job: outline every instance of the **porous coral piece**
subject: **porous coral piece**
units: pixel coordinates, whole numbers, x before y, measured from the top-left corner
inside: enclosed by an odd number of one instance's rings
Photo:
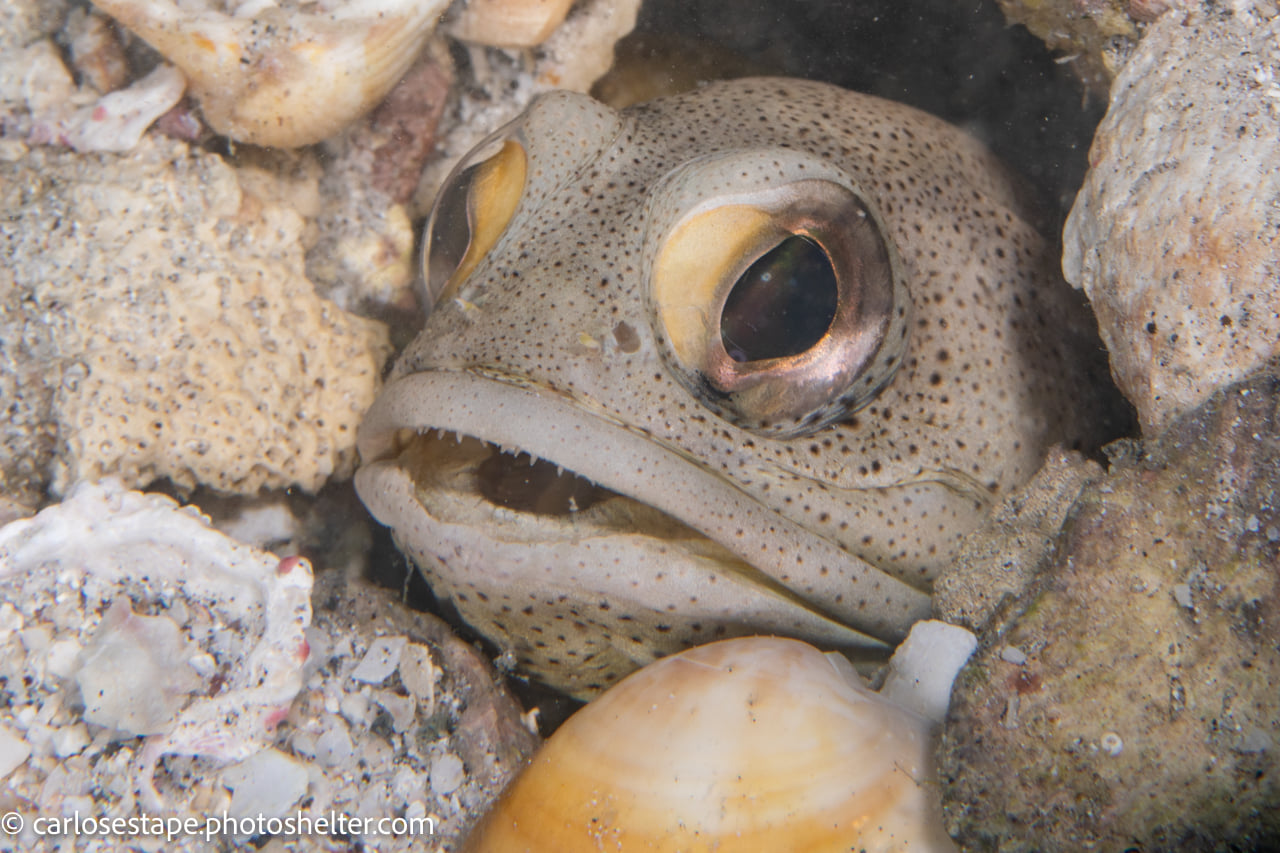
[[[1218,387],[1241,378],[1280,351],[1280,20],[1273,5],[1243,1],[1224,8],[1168,14],[1153,24],[1113,87],[1113,96],[1090,153],[1092,168],[1065,227],[1064,271],[1069,281],[1087,292],[1096,311],[1118,385],[1136,406],[1145,433],[1154,434],[1173,418],[1203,402]]]
[[[1014,608],[992,622],[980,650],[956,683],[939,755],[948,830],[969,850],[1125,850],[1163,851],[1274,850],[1280,845],[1280,655],[1280,571],[1280,375],[1271,370],[1221,392],[1148,445],[1144,456],[1114,462],[1110,475],[1087,485],[1072,510],[1056,557]]]
[[[135,486],[166,476],[183,488],[203,484],[227,492],[251,494],[265,487],[319,488],[329,477],[350,474],[356,425],[374,395],[388,348],[383,325],[346,314],[317,295],[303,273],[300,216],[243,191],[235,172],[219,158],[163,138],[149,137],[130,155],[82,155],[37,148],[18,161],[0,164],[0,244],[10,261],[0,283],[0,394],[10,413],[1,431],[0,484],[29,495],[48,484],[61,493],[76,481],[113,473]]]

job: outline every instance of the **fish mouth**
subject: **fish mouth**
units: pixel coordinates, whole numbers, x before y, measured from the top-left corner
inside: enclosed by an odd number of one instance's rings
[[[622,499],[620,495],[556,464],[521,450],[510,451],[476,437],[438,429],[434,432],[415,433],[408,438],[398,456],[421,490],[449,479],[460,491],[469,491],[480,497],[501,517],[501,509],[551,518],[567,518],[611,499]]]
[[[694,554],[723,572],[801,606],[816,610],[786,587],[713,540],[668,513],[599,484],[560,465],[522,450],[506,448],[472,435],[439,429],[401,433],[392,465],[412,481],[416,507],[440,525],[462,526],[529,547],[560,543],[574,544],[586,539],[619,536],[649,543],[664,543],[658,552],[672,561]]]
[[[687,624],[729,623],[731,633],[780,633],[843,650],[881,651],[900,640],[914,621],[928,616],[929,598],[759,503],[734,484],[682,453],[559,394],[464,371],[430,370],[393,378],[364,419],[358,441],[363,464],[356,477],[356,489],[373,515],[390,529],[440,593],[453,600],[465,620],[487,634],[474,600],[529,587],[535,593],[555,589],[561,599],[579,598],[582,603],[623,601],[651,611],[647,620],[659,628],[692,606],[697,612]],[[661,597],[673,577],[682,584],[680,602]],[[510,624],[489,620],[496,631],[514,634]],[[626,565],[626,571],[610,571],[610,562]]]

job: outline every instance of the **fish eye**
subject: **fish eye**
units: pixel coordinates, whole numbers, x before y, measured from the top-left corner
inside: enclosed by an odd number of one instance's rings
[[[657,190],[648,211],[657,219],[648,275],[658,347],[674,376],[704,405],[742,428],[773,437],[788,438],[812,433],[868,403],[892,378],[907,347],[910,305],[897,255],[880,217],[848,181],[837,175],[814,178],[810,167],[796,180],[771,178],[753,186],[738,179],[753,172],[742,165],[751,154],[723,157],[723,162],[694,162],[685,168],[699,171],[697,182],[685,173],[672,178],[670,188]],[[721,196],[696,201],[687,188],[694,185],[727,187]]]
[[[527,175],[527,158],[524,147],[513,137],[490,139],[478,146],[455,167],[439,191],[428,222],[423,250],[423,270],[426,292],[423,308],[428,312],[439,301],[452,295],[497,243],[514,215],[522,195]]]

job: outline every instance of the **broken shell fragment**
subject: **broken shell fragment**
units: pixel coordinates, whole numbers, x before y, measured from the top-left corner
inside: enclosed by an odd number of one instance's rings
[[[713,643],[665,658],[633,674],[572,717],[551,738],[476,829],[464,850],[492,853],[521,850],[592,851],[604,850],[829,851],[955,851],[942,828],[936,801],[930,721],[887,700],[863,685],[850,666],[840,666],[812,646],[790,639],[751,637]]]
[[[317,11],[304,13],[292,4],[244,3],[226,13],[216,1],[201,6],[174,0],[94,0],[97,6],[151,45],[183,71],[210,127],[238,141],[262,146],[297,147],[327,139],[378,104],[411,65],[447,4],[444,0],[362,0],[342,4],[316,3]]]
[[[468,0],[449,28],[449,33],[460,40],[472,43],[505,48],[533,47],[545,41],[565,19],[574,0]]]

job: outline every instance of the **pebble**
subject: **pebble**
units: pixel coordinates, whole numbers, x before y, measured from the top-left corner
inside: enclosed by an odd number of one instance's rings
[[[1006,645],[1001,649],[1000,658],[1006,662],[1020,666],[1026,663],[1027,659],[1027,655],[1016,647]]]
[[[81,753],[91,741],[87,728],[84,723],[58,728],[53,731],[50,739],[55,755],[59,758],[65,758]]]
[[[378,691],[373,694],[373,700],[387,712],[391,719],[393,730],[398,733],[406,732],[412,725],[415,719],[417,703],[413,697],[398,695],[389,691]]]
[[[6,727],[0,727],[0,778],[4,778],[25,762],[31,753],[31,748],[24,738],[13,733]]]
[[[233,791],[229,812],[234,817],[283,817],[306,792],[308,785],[308,776],[305,766],[296,760],[274,748],[267,748],[236,764],[223,770],[222,779]]]
[[[336,767],[344,765],[351,760],[353,749],[352,741],[345,727],[339,724],[328,729],[315,740],[316,757],[323,766]]]
[[[382,637],[375,640],[364,657],[352,672],[351,677],[355,680],[370,684],[379,684],[396,671],[399,666],[402,652],[408,643],[408,638],[404,636]]]
[[[434,665],[428,648],[419,644],[408,644],[401,655],[399,669],[401,682],[409,693],[416,697],[423,706],[425,713],[429,714],[434,698],[435,682],[440,672]]]
[[[464,766],[460,758],[451,753],[445,753],[433,762],[429,775],[429,783],[432,790],[439,795],[449,795],[459,787],[465,776]]]

